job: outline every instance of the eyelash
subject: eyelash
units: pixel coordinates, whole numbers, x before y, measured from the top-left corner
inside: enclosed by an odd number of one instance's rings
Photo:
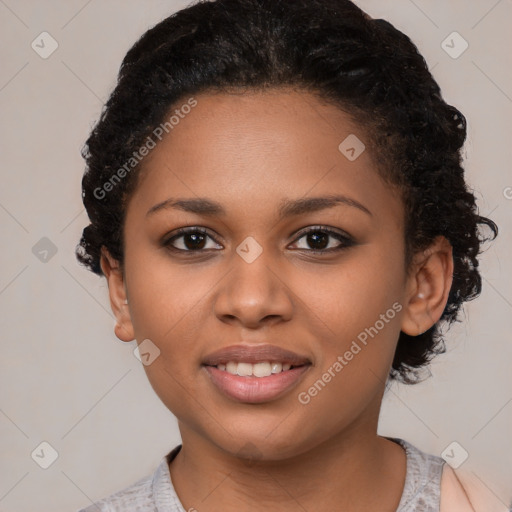
[[[327,254],[340,251],[348,248],[355,244],[354,240],[349,236],[322,226],[315,226],[305,231],[301,232],[294,243],[312,233],[324,233],[343,243],[340,246],[328,249],[297,249],[300,250],[315,254]],[[178,229],[172,237],[164,239],[162,245],[172,252],[179,253],[201,253],[210,249],[187,250],[174,247],[171,245],[175,240],[189,234],[199,234],[207,236],[212,239],[215,243],[218,243],[208,232],[205,228],[197,227],[191,227]]]

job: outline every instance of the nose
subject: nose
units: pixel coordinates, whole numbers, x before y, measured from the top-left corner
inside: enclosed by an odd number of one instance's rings
[[[256,329],[265,325],[288,321],[292,318],[294,306],[293,295],[288,276],[269,258],[265,257],[264,251],[256,260],[249,263],[235,253],[233,257],[232,268],[221,282],[214,300],[214,312],[218,319],[226,323],[237,323],[247,328]]]

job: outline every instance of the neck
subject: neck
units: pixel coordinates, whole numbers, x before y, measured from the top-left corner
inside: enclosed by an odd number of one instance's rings
[[[171,477],[177,493],[186,510],[197,510],[203,512],[218,510],[229,512],[242,509],[258,510],[277,509],[283,512],[301,510],[348,510],[356,512],[372,509],[396,511],[404,487],[406,464],[405,452],[400,446],[376,434],[376,422],[372,423],[351,428],[295,456],[282,460],[271,460],[245,459],[228,453],[195,432],[180,424],[183,442],[182,449],[170,465]]]

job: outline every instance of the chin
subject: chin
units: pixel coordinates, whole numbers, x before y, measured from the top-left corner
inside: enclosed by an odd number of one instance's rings
[[[231,456],[239,458],[253,464],[259,461],[284,461],[305,453],[324,441],[315,435],[309,435],[305,432],[303,427],[291,429],[287,428],[279,429],[274,422],[271,427],[266,425],[264,429],[255,429],[253,425],[248,425],[244,428],[237,428],[236,433],[232,436],[221,427],[214,432],[204,432],[206,438],[213,444]],[[234,428],[230,428],[228,432],[233,432]]]

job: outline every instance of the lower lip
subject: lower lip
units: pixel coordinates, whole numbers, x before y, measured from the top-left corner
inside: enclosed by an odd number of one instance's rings
[[[204,366],[209,375],[212,382],[220,391],[228,397],[237,401],[248,403],[262,403],[277,399],[292,388],[301,378],[311,365],[305,365],[265,377],[259,377],[249,376],[245,377],[231,374],[212,366]]]

